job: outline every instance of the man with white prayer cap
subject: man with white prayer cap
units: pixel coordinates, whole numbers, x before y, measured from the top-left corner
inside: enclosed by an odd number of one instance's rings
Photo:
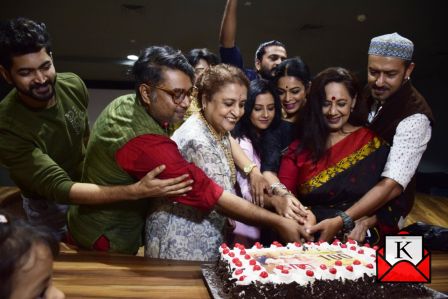
[[[369,127],[391,145],[387,161],[382,174],[382,179],[360,200],[347,211],[344,219],[353,223],[353,219],[358,219],[348,238],[360,241],[365,240],[370,243],[382,242],[378,232],[372,228],[375,224],[381,227],[381,231],[395,234],[402,228],[405,218],[413,207],[415,192],[415,175],[418,165],[430,139],[433,120],[432,111],[424,98],[412,85],[410,77],[415,65],[412,61],[414,45],[410,40],[396,33],[392,33],[372,38],[368,51],[368,61],[367,84],[365,96],[360,106],[369,122]],[[326,235],[332,228],[322,226],[317,229],[322,235]],[[359,215],[373,214],[372,216],[359,219]],[[390,217],[392,211],[393,217]]]
[[[391,233],[395,233],[404,225],[404,219],[412,208],[414,201],[416,186],[415,174],[422,156],[431,137],[432,126],[434,121],[431,109],[424,98],[413,86],[410,77],[416,65],[412,61],[414,46],[412,41],[396,33],[391,33],[372,38],[368,51],[368,64],[367,77],[368,85],[366,91],[369,127],[391,145],[390,152],[382,174],[383,178],[374,189],[377,194],[372,194],[372,198],[377,197],[376,201],[382,203],[390,201],[383,209],[393,209],[395,215],[394,219],[382,219],[380,210],[377,214],[379,223],[389,227]]]

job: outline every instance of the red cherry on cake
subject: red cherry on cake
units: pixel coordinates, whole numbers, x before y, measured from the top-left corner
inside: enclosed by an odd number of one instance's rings
[[[355,243],[357,242],[352,239],[348,239],[348,241],[347,242],[351,244],[357,244]]]
[[[351,246],[350,249],[351,250],[355,251],[356,250],[356,246]]]
[[[347,265],[349,266],[346,266],[346,269],[351,272],[353,272],[353,267],[351,265]]]
[[[281,270],[285,269],[284,268],[284,266],[282,265],[278,265],[274,268]]]
[[[355,265],[359,265],[362,263],[358,260],[354,260],[353,264]]]
[[[361,250],[358,250],[358,254],[364,254],[364,250],[363,249],[359,249]]]
[[[367,268],[372,269],[373,269],[373,265],[370,263],[366,265]]]
[[[340,240],[336,239],[332,242],[332,245],[338,245],[340,242]]]
[[[254,265],[253,270],[253,271],[257,271],[261,270],[261,267],[259,265]]]
[[[227,248],[226,248],[223,250],[223,254],[227,254],[231,251]]]
[[[244,258],[247,260],[248,260],[252,257],[248,254],[245,254]]]
[[[314,276],[314,272],[310,270],[307,270],[306,273],[307,276],[312,277]]]
[[[285,269],[284,269],[280,272],[284,274],[289,274],[289,271]]]
[[[260,277],[265,278],[269,277],[268,276],[268,273],[265,271],[264,271],[260,273]]]
[[[245,255],[246,253],[247,252],[243,249],[240,251],[240,255]]]
[[[233,258],[235,259],[232,259],[232,261],[237,267],[241,267],[242,266],[242,262],[237,258]]]
[[[305,269],[306,267],[306,265],[304,264],[300,264],[297,266],[301,269]]]
[[[341,260],[337,260],[335,263],[336,266],[342,266],[342,261]]]
[[[342,243],[340,245],[341,248],[347,248],[347,245]]]
[[[231,257],[235,257],[235,253],[233,252],[229,252],[228,256],[229,255]]]
[[[239,277],[239,281],[243,281],[247,276],[245,275],[243,275]]]
[[[256,261],[257,260],[253,259],[249,261],[249,264],[252,265],[256,265]]]
[[[329,269],[329,272],[332,274],[336,274],[337,272],[337,270],[336,269],[332,267],[332,268]]]
[[[378,250],[379,247],[375,245],[374,247],[373,245],[373,248],[375,251]]]
[[[229,246],[225,243],[222,243],[221,246],[222,249],[226,248]]]
[[[277,241],[273,241],[275,242],[272,242],[272,246],[273,245],[277,247],[282,247],[282,244]]]
[[[239,275],[243,273],[243,269],[238,269],[235,271],[235,275]]]
[[[327,268],[328,267],[324,264],[321,264],[320,267],[322,270],[326,270]]]
[[[301,245],[301,243],[300,242],[295,242],[294,244],[296,247],[300,247]]]
[[[370,248],[370,244],[368,243],[366,243],[362,246]]]
[[[263,248],[263,245],[258,242],[257,242],[254,244],[256,248],[260,249]]]

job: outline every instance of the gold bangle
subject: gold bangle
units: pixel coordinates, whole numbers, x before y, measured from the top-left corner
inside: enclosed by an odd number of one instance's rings
[[[246,177],[247,176],[248,176],[257,165],[254,163],[244,166],[243,171]]]

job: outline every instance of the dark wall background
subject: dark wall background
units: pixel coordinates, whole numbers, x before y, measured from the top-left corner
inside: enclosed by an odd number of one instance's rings
[[[242,51],[247,66],[252,66],[254,51],[260,42],[277,38],[287,45],[289,57],[299,55],[309,64],[313,74],[328,66],[343,66],[356,72],[361,79],[366,77],[367,48],[372,37],[382,34],[396,32],[411,39],[415,45],[414,59],[417,65],[412,77],[414,84],[426,98],[433,109],[436,120],[431,141],[419,167],[420,173],[448,173],[447,146],[445,140],[445,132],[448,128],[446,89],[448,62],[448,38],[446,32],[446,1],[440,0],[425,1],[417,0],[363,0],[343,0],[339,1],[321,0],[306,1],[302,0],[239,0],[237,42]],[[209,47],[213,52],[218,52],[218,33],[225,0],[193,0],[189,1],[171,0],[160,1],[148,0],[121,0],[69,1],[47,0],[39,1],[18,0],[1,3],[0,20],[23,16],[45,22],[53,38],[55,63],[58,71],[71,71],[80,75],[92,88],[111,89],[128,89],[130,78],[126,75],[130,63],[124,59],[127,54],[138,54],[139,50],[149,45],[167,44],[185,51],[195,47]],[[115,95],[105,92],[92,97],[91,108],[96,112]],[[5,89],[3,81],[0,85],[0,98]]]

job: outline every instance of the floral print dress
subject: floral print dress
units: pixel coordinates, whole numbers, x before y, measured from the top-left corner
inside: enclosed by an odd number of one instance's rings
[[[223,216],[215,209],[207,213],[191,207],[174,202],[168,199],[160,201],[147,217],[145,235],[145,256],[157,258],[182,260],[211,261],[218,260],[218,248],[223,241],[228,224],[227,217]],[[227,191],[235,193],[234,186],[231,181],[231,169],[222,146],[217,143],[221,142],[230,152],[230,143],[227,135],[221,141],[217,141],[207,127],[203,119],[196,113],[187,119],[179,129],[173,134],[172,138],[177,144],[181,153],[186,160],[193,163],[200,168],[213,180]]]

